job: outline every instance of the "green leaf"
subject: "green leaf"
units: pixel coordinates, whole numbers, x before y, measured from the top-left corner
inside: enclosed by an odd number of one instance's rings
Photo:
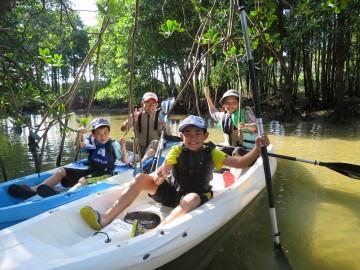
[[[89,120],[89,118],[81,118],[79,121],[81,126],[86,126],[88,124]]]
[[[104,15],[107,15],[106,11],[102,5],[100,4],[102,3],[97,2],[96,4],[99,11],[101,13]]]
[[[58,107],[59,115],[61,118],[62,116],[65,112],[65,107],[63,103],[61,103]]]
[[[111,15],[115,15],[117,12],[117,7],[115,2],[114,1],[110,1],[108,5],[108,13]]]

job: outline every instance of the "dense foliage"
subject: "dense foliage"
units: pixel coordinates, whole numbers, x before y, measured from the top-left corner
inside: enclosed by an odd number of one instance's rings
[[[228,88],[238,89],[245,98],[251,96],[246,55],[237,1],[159,0],[138,1],[128,0],[98,0],[98,26],[84,27],[77,12],[73,10],[70,0],[47,0],[23,1],[7,0],[0,2],[0,117],[10,119],[19,127],[28,127],[36,132],[41,127],[34,127],[23,111],[35,109],[43,113],[45,135],[49,127],[59,123],[65,134],[68,129],[67,119],[76,107],[86,107],[89,113],[94,100],[100,106],[126,109],[130,95],[137,104],[145,91],[153,91],[163,98],[179,93],[175,106],[187,113],[201,114],[205,112],[202,88],[209,85],[216,101]],[[359,114],[359,109],[349,111],[348,100],[360,97],[359,24],[360,2],[346,0],[298,1],[268,0],[246,1],[246,11],[251,44],[257,72],[257,83],[263,101],[276,101],[276,110],[281,111],[280,119],[289,122],[298,111],[294,109],[300,93],[306,98],[305,111],[324,109],[334,110],[329,119],[335,123],[343,123],[347,116]]]
[[[247,67],[243,43],[241,25],[236,1],[219,2],[190,0],[180,1],[140,1],[139,24],[136,34],[134,74],[130,74],[130,57],[135,1],[131,0],[119,1],[98,1],[100,27],[106,17],[109,21],[103,34],[99,29],[84,29],[77,13],[73,12],[69,1],[34,1],[30,3],[19,2],[1,19],[1,69],[2,91],[0,108],[3,116],[9,114],[21,123],[21,111],[28,106],[42,109],[59,111],[51,101],[57,100],[64,105],[69,97],[60,99],[59,96],[67,92],[90,48],[89,42],[94,43],[102,34],[100,47],[97,80],[102,82],[96,90],[96,100],[109,105],[117,106],[126,104],[128,100],[130,75],[134,76],[134,92],[136,102],[145,91],[153,91],[164,97],[171,96],[174,89],[183,90],[179,102],[192,113],[200,113],[199,100],[204,85],[210,85],[216,98],[229,88],[242,88],[245,94],[249,94]],[[251,43],[256,64],[259,89],[263,98],[277,98],[282,106],[284,120],[291,120],[298,92],[304,92],[308,102],[307,109],[336,109],[336,120],[341,120],[347,114],[345,97],[359,97],[359,40],[358,27],[359,21],[358,2],[342,0],[331,0],[318,3],[307,1],[264,1],[248,2],[246,6]],[[91,83],[84,82],[76,92],[75,105],[85,105],[91,90]],[[95,54],[89,66],[94,68]],[[88,79],[93,79],[94,75],[89,72]]]

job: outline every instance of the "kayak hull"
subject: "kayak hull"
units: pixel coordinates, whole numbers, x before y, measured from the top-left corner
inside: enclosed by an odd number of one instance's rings
[[[26,184],[29,186],[34,186],[43,182],[58,170],[58,168],[47,171],[37,174],[33,174],[6,182],[0,184],[0,230],[16,224],[51,209],[76,200],[100,191],[129,181],[133,176],[133,167],[128,165],[117,165],[114,171],[114,176],[104,180],[84,186],[73,191],[60,193],[60,194],[44,198],[38,195],[36,195],[26,200],[13,197],[8,193],[8,189],[11,184]],[[81,169],[87,169],[87,158],[64,166],[67,167]],[[143,163],[144,168],[152,162],[152,158]],[[59,184],[56,188],[67,190]]]
[[[214,172],[214,178],[212,182],[214,194],[213,199],[187,214],[165,225],[161,225],[143,234],[133,238],[131,236],[132,225],[125,222],[124,217],[127,212],[138,211],[147,211],[152,212],[160,216],[162,220],[173,210],[155,202],[145,193],[141,193],[134,203],[121,214],[110,224],[97,233],[86,225],[78,213],[81,207],[88,205],[101,212],[106,210],[122,194],[128,183],[98,192],[68,204],[56,208],[16,225],[0,231],[0,269],[144,269],[154,269],[167,263],[183,254],[207,238],[226,223],[248,205],[265,187],[265,179],[261,157],[252,167],[242,171],[231,169],[231,173],[237,177],[235,183],[228,187],[225,186],[222,174]],[[269,158],[272,176],[275,172],[277,161],[273,158]],[[269,146],[269,152],[273,148]]]

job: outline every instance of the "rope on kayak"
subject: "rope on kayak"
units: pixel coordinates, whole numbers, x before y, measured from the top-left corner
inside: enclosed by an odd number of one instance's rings
[[[110,243],[111,241],[111,240],[108,235],[107,233],[100,231],[98,231],[94,233],[93,236],[94,236],[101,233],[107,236],[107,240],[106,238],[105,243]]]

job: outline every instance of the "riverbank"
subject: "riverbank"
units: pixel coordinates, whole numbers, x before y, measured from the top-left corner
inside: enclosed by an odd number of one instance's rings
[[[321,103],[317,104],[315,109],[309,110],[307,99],[303,96],[299,96],[294,106],[294,110],[290,122],[306,121],[327,122],[331,120],[330,116],[334,113],[334,109],[321,108]],[[284,113],[280,100],[272,100],[261,103],[262,117],[265,122],[268,122],[274,120],[282,122],[282,116]],[[354,119],[357,119],[360,115],[360,98],[347,98],[345,101],[344,115],[346,119],[345,123],[350,122]],[[111,113],[127,115],[128,111],[128,105],[125,104],[119,108],[114,108],[103,106],[97,104],[91,109],[91,113],[99,114],[102,113]],[[183,115],[190,114],[188,109],[181,101],[176,104],[171,113],[178,115]],[[202,116],[206,118],[210,117],[206,103],[203,98],[200,103],[200,108]],[[87,108],[79,108],[74,111],[85,115],[86,109]],[[196,111],[190,113],[196,114]]]

